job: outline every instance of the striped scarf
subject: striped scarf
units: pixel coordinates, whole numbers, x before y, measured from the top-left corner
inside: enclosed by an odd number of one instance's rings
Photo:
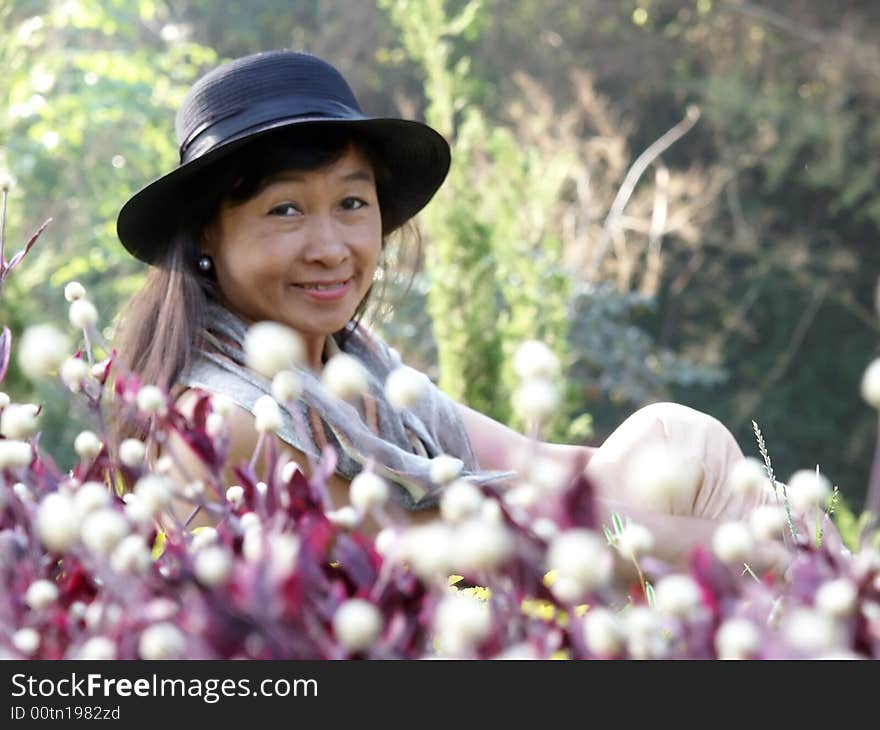
[[[429,381],[426,394],[412,407],[399,411],[391,406],[384,393],[384,383],[389,373],[402,364],[397,352],[362,325],[349,323],[340,348],[336,339],[328,338],[326,354],[340,349],[361,361],[368,374],[368,390],[354,402],[342,401],[326,390],[315,373],[304,367],[294,368],[302,381],[302,395],[296,402],[281,405],[282,426],[277,435],[284,441],[313,459],[318,459],[326,445],[334,448],[338,458],[336,472],[350,481],[371,460],[373,470],[398,487],[393,493],[400,504],[412,512],[437,505],[439,487],[430,478],[431,459],[442,454],[453,456],[463,461],[462,477],[481,482],[509,477],[513,473],[480,470],[456,404]],[[245,365],[243,346],[247,324],[227,308],[212,302],[207,306],[200,338],[205,345],[194,350],[191,368],[177,381],[182,385],[229,397],[234,402],[252,413],[259,397],[271,394],[271,381]]]

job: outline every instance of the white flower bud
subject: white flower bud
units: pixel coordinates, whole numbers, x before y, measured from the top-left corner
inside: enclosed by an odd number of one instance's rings
[[[254,406],[255,426],[257,430],[262,433],[276,433],[282,426],[282,415],[279,405],[273,397],[268,395],[263,395],[257,400]]]
[[[64,493],[56,492],[48,495],[42,500],[38,508],[36,520],[36,531],[43,545],[49,550],[55,552],[64,552],[78,542],[80,531],[80,522],[73,498]]]
[[[324,367],[321,378],[323,385],[338,398],[349,401],[353,400],[368,390],[368,376],[364,367],[358,359],[345,353],[338,353],[329,359]]]
[[[74,658],[80,660],[115,660],[117,657],[117,651],[116,644],[109,638],[102,636],[96,636],[88,639],[83,644],[76,653]]]
[[[133,534],[122,539],[114,549],[111,556],[111,565],[117,572],[133,575],[141,575],[149,569],[152,560],[151,553],[142,536]]]
[[[529,482],[544,491],[550,493],[555,493],[567,487],[571,480],[571,474],[568,468],[558,460],[549,458],[534,459],[528,470],[528,478]]]
[[[236,509],[243,504],[244,496],[244,488],[238,485],[233,485],[228,488],[226,492],[226,500]]]
[[[366,650],[374,643],[381,633],[383,624],[382,616],[376,606],[366,600],[358,599],[349,599],[340,605],[333,617],[333,631],[341,646],[349,652],[354,653]]]
[[[474,650],[488,635],[491,629],[491,615],[489,607],[486,603],[468,595],[459,592],[443,598],[438,605],[434,621],[435,634],[441,650],[446,656],[463,657],[470,655]]]
[[[755,536],[761,540],[772,540],[781,537],[787,525],[788,520],[785,508],[781,505],[771,504],[764,504],[754,508],[749,517],[750,527]]]
[[[541,539],[549,542],[559,534],[559,527],[553,520],[546,517],[540,517],[531,522],[531,530]]]
[[[92,366],[90,372],[93,378],[100,380],[103,379],[109,363],[111,362],[108,358],[104,360],[95,362]]]
[[[219,535],[214,527],[204,526],[194,529],[192,540],[190,544],[190,548],[193,553],[199,550],[217,543],[219,539]],[[254,513],[248,513],[242,517],[243,529],[245,521],[243,517],[248,517],[252,515],[255,517]],[[260,527],[258,524],[253,527]],[[259,518],[257,518],[257,523],[259,522]]]
[[[557,570],[560,578],[567,578],[576,582],[583,592],[604,586],[610,578],[612,569],[611,556],[604,547],[602,542],[596,533],[587,529],[577,528],[564,531],[554,538],[548,549],[546,565],[547,570]]]
[[[813,470],[804,469],[795,472],[789,480],[786,492],[791,509],[796,513],[803,514],[814,508],[823,507],[831,493],[831,483],[824,475]]]
[[[623,556],[630,559],[637,558],[651,553],[655,546],[654,536],[649,529],[641,525],[634,523],[628,523],[624,528],[620,535],[618,536],[616,544],[619,551]]]
[[[661,577],[655,587],[655,604],[658,611],[675,616],[684,617],[691,613],[702,605],[701,591],[696,582],[689,575],[679,574],[672,574]]]
[[[11,400],[9,396],[4,392],[0,392],[0,409],[6,408],[10,404]]]
[[[140,527],[146,527],[152,524],[153,520],[153,515],[144,501],[132,493],[129,493],[124,496],[125,505],[124,512],[126,517],[131,523]]]
[[[861,380],[860,389],[862,398],[870,405],[876,409],[880,409],[880,357],[871,362],[864,372]]]
[[[838,627],[832,618],[815,610],[804,607],[794,607],[784,618],[784,637],[791,647],[805,654],[809,657],[826,653],[839,647],[842,637]]]
[[[289,482],[297,471],[302,471],[302,470],[298,463],[292,460],[286,463],[282,469],[282,479],[285,484]]]
[[[7,193],[15,186],[15,179],[9,172],[4,170],[5,171],[0,171],[0,191]]]
[[[96,458],[102,449],[102,443],[95,433],[91,431],[86,430],[79,433],[75,439],[74,444],[74,450],[81,458]]]
[[[120,541],[130,533],[129,524],[121,512],[112,508],[103,508],[88,515],[82,523],[80,535],[83,542],[92,551],[105,555],[109,555]]]
[[[166,398],[162,391],[157,386],[151,385],[144,385],[140,387],[137,396],[137,405],[139,410],[146,415],[150,415],[164,411],[166,404]]]
[[[292,329],[280,323],[269,321],[254,323],[246,332],[244,346],[246,364],[252,369],[270,379],[283,370],[288,369],[304,361],[304,347],[300,335]]]
[[[143,464],[146,454],[146,447],[144,443],[138,439],[132,438],[123,440],[119,448],[119,460],[126,466],[133,469],[137,469]]]
[[[86,609],[84,620],[88,628],[93,631],[100,629],[103,630],[112,630],[120,625],[122,618],[122,609],[117,603],[105,603],[100,600],[94,600]]]
[[[513,542],[507,528],[496,522],[487,522],[480,519],[470,519],[456,527],[453,534],[453,545],[455,552],[454,565],[456,569],[466,572],[497,569],[506,562],[513,550]]]
[[[148,474],[138,480],[133,491],[146,510],[153,516],[159,515],[170,503],[173,496],[173,484],[168,478],[160,475]]]
[[[77,281],[72,281],[65,285],[64,294],[65,299],[70,303],[85,297],[86,291],[84,287]]]
[[[627,612],[623,615],[627,649],[633,659],[661,659],[669,652],[669,641],[664,624],[659,614],[646,606],[636,605],[629,608]]]
[[[211,402],[212,412],[218,414],[225,419],[232,415],[236,404],[228,396],[221,394],[211,394]]]
[[[38,409],[36,405],[29,403],[25,404],[11,404],[4,408],[0,417],[0,431],[9,439],[26,439],[33,435],[38,429],[37,416]]]
[[[206,418],[205,431],[211,438],[216,439],[222,436],[226,429],[226,422],[224,417],[218,413],[212,411]]]
[[[68,358],[61,367],[60,374],[61,379],[65,386],[72,392],[76,393],[81,392],[90,375],[89,365],[80,358]]]
[[[728,485],[733,493],[748,497],[760,493],[770,481],[762,463],[753,457],[745,457],[734,464],[728,475]]]
[[[504,503],[510,508],[516,510],[528,510],[535,506],[541,499],[542,495],[540,490],[533,484],[526,482],[521,482],[504,493],[503,498]]]
[[[40,644],[40,638],[39,633],[34,629],[29,627],[18,630],[12,637],[12,644],[18,651],[27,656],[33,656],[38,651]]]
[[[714,553],[722,562],[730,564],[748,561],[754,548],[754,541],[748,528],[743,522],[726,522],[718,526],[715,530],[712,537],[712,548]]]
[[[337,509],[326,512],[325,515],[332,524],[342,529],[350,530],[355,528],[361,522],[361,514],[352,505],[347,505]]]
[[[460,474],[463,468],[463,463],[460,459],[443,454],[431,459],[430,466],[430,477],[432,481],[438,484],[446,484],[456,479]]]
[[[29,378],[38,378],[45,377],[57,371],[67,357],[69,344],[66,337],[54,326],[46,324],[33,326],[26,329],[20,341],[18,360],[22,372]]]
[[[12,487],[13,492],[20,502],[25,503],[33,501],[33,494],[29,488],[23,482],[15,482]]]
[[[626,476],[628,487],[637,494],[641,503],[648,508],[667,511],[678,501],[688,499],[689,495],[696,494],[697,488],[702,478],[702,468],[695,459],[689,459],[664,446],[648,447],[641,453],[636,454],[627,465]]]
[[[540,341],[531,340],[524,342],[518,346],[514,354],[513,367],[515,373],[523,380],[542,379],[551,379],[558,375],[560,370],[559,360],[549,347]]]
[[[0,441],[0,470],[24,468],[31,464],[33,457],[33,451],[31,445],[26,442],[15,440],[6,439]]]
[[[574,604],[578,602],[583,598],[585,591],[581,584],[576,580],[568,576],[564,575],[556,578],[550,588],[556,599],[564,604]]]
[[[441,515],[447,522],[458,523],[468,518],[478,515],[482,507],[485,497],[478,487],[466,480],[458,480],[448,485],[442,494],[440,504]]]
[[[858,591],[856,585],[848,578],[838,578],[827,581],[820,586],[815,595],[815,606],[823,613],[834,618],[842,618],[852,615],[857,606]]]
[[[158,459],[154,470],[156,474],[167,476],[169,475],[174,467],[174,461],[170,455],[165,455]]]
[[[27,590],[25,596],[25,601],[33,610],[39,610],[52,604],[57,600],[59,593],[57,586],[49,580],[37,580],[30,585]]]
[[[275,375],[272,382],[272,394],[277,401],[284,403],[294,401],[302,395],[302,383],[299,375],[291,370],[282,370]]]
[[[350,483],[349,496],[352,505],[362,513],[369,512],[372,508],[383,506],[389,498],[390,494],[387,482],[373,472],[364,470],[355,476]]]
[[[78,299],[70,303],[69,312],[69,320],[72,325],[78,329],[87,329],[97,324],[98,318],[98,312],[94,305],[88,299]]]
[[[183,633],[174,625],[167,622],[150,625],[142,634],[139,643],[139,654],[141,658],[149,660],[172,659],[182,658],[186,647],[186,639]]]
[[[609,657],[619,654],[623,648],[624,633],[622,620],[613,611],[601,606],[596,606],[589,609],[584,619],[584,640],[590,651],[602,657]]]
[[[196,555],[195,559],[194,572],[199,582],[208,587],[213,587],[225,584],[230,578],[232,571],[232,562],[226,548],[218,546],[210,546],[199,551]]]
[[[454,549],[453,534],[449,526],[441,522],[435,522],[408,528],[402,535],[400,543],[399,557],[408,562],[416,574],[423,578],[431,578],[446,574],[451,570],[454,557]]]
[[[393,528],[388,527],[381,530],[376,536],[374,542],[374,547],[379,554],[386,558],[391,558],[399,543],[399,533]]]
[[[503,513],[499,501],[495,499],[485,499],[480,510],[480,518],[488,522],[502,523],[504,519]]]
[[[384,387],[385,394],[392,407],[398,410],[402,410],[412,407],[424,396],[428,388],[428,378],[422,373],[408,366],[400,366],[392,371],[386,379]]]
[[[535,379],[525,382],[516,389],[513,395],[513,407],[516,413],[526,421],[543,423],[556,411],[560,404],[560,395],[557,387],[549,381],[544,379]]]
[[[717,630],[714,641],[718,659],[725,660],[741,660],[753,658],[760,647],[761,639],[759,630],[752,621],[742,618],[729,618]]]
[[[101,508],[106,507],[110,504],[110,494],[107,487],[103,484],[98,482],[91,481],[82,484],[74,493],[73,497],[74,507],[80,521],[84,519],[87,515]]]

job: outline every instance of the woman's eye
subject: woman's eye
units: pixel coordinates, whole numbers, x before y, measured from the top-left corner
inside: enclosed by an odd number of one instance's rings
[[[272,208],[269,212],[270,215],[285,216],[291,216],[298,215],[300,212],[294,204],[290,203],[283,203]]]
[[[357,210],[368,205],[365,201],[359,198],[355,197],[347,197],[343,199],[341,204],[342,208],[346,210]]]

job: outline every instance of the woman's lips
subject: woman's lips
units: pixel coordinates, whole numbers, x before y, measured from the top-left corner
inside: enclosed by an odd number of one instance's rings
[[[310,298],[319,301],[335,301],[345,297],[352,285],[352,278],[332,284],[311,285],[309,284],[292,284],[293,287]]]

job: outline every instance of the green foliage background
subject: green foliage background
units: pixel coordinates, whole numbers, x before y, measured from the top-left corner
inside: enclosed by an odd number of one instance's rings
[[[125,256],[114,235],[115,214],[128,195],[176,163],[172,116],[188,84],[219,60],[283,45],[310,50],[333,61],[351,82],[365,110],[425,118],[450,138],[455,154],[449,180],[421,218],[428,264],[383,331],[408,361],[427,369],[451,395],[516,426],[510,407],[512,347],[525,338],[542,338],[564,359],[568,378],[566,404],[548,432],[554,439],[599,441],[635,407],[654,400],[675,399],[710,412],[731,426],[747,453],[755,453],[750,420],[759,422],[781,477],[818,462],[854,505],[863,499],[876,433],[876,414],[858,398],[858,378],[877,350],[876,287],[880,222],[880,53],[874,40],[880,27],[880,5],[854,1],[787,0],[768,7],[739,0],[380,0],[373,2],[257,0],[237,5],[196,0],[0,0],[0,99],[0,164],[19,180],[10,200],[7,249],[16,250],[45,218],[54,218],[37,248],[9,280],[0,307],[0,317],[18,336],[29,322],[66,321],[62,284],[76,278],[89,288],[111,336],[113,315],[142,279],[145,268]],[[659,157],[637,183],[612,246],[592,273],[582,265],[633,160],[682,118],[689,104],[700,108],[699,123]],[[73,436],[87,421],[59,388],[32,385],[14,365],[3,387],[16,399],[44,402],[44,444],[68,466]],[[665,174],[668,178],[669,223],[659,244],[646,233]]]

